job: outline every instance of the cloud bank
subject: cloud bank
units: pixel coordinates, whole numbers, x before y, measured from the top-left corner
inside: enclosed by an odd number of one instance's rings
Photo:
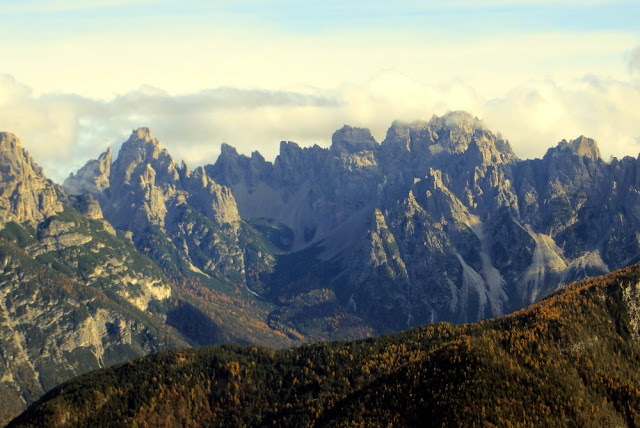
[[[71,94],[52,93],[36,95],[32,89],[7,75],[0,75],[0,130],[15,133],[49,176],[58,182],[110,146],[116,151],[134,128],[147,125],[176,159],[183,159],[191,166],[214,162],[219,153],[221,142],[227,142],[246,155],[257,149],[268,159],[275,158],[281,140],[295,141],[304,146],[315,144],[329,146],[332,132],[345,124],[370,128],[377,140],[381,142],[392,120],[427,120],[434,114],[441,115],[450,110],[466,110],[482,119],[494,131],[509,139],[517,155],[522,158],[538,157],[563,138],[574,138],[582,134],[597,139],[603,157],[628,155],[637,156],[640,149],[640,83],[633,80],[621,81],[589,76],[567,84],[546,80],[527,80],[494,99],[483,98],[463,81],[454,80],[434,85],[423,84],[396,72],[388,71],[379,74],[364,84],[325,89],[305,87],[290,91],[251,90],[227,87],[212,89],[181,95],[171,95],[159,89],[146,86],[106,101],[92,99]]]
[[[640,73],[640,47],[636,47],[631,53],[630,56],[629,65],[629,69],[631,73]]]

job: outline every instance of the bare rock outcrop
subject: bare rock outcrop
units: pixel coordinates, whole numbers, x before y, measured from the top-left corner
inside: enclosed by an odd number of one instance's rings
[[[14,221],[18,223],[28,222],[34,225],[51,215],[62,210],[62,206],[59,196],[61,192],[59,188],[44,176],[42,168],[37,165],[26,151],[22,148],[20,140],[12,133],[0,132],[0,226],[10,221]]]

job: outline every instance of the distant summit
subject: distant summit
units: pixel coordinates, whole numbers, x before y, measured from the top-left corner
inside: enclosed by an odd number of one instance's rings
[[[569,154],[587,158],[594,161],[601,160],[600,152],[596,142],[592,139],[581,136],[576,139],[571,141],[563,140],[554,148],[550,149],[548,153]]]
[[[97,194],[107,189],[110,185],[109,181],[112,159],[112,152],[109,147],[107,151],[101,154],[98,159],[89,161],[74,175],[73,173],[64,181],[63,186],[68,193],[72,195],[81,195],[84,193]]]
[[[377,148],[378,144],[373,137],[368,129],[362,128],[355,128],[345,125],[344,127],[334,133],[332,137],[332,141],[331,150],[337,152],[356,153],[365,150],[372,150]]]
[[[570,144],[572,149],[578,156],[582,156],[587,157],[593,160],[601,159],[601,155],[595,140],[581,136],[576,139],[571,141]]]

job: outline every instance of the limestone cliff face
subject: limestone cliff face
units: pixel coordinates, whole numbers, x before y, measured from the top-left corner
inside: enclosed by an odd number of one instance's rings
[[[356,128],[345,125],[345,126],[333,134],[332,139],[331,152],[340,153],[353,154],[363,152],[369,152],[377,149],[378,144],[373,137],[368,129],[362,128]]]
[[[623,266],[640,258],[640,183],[637,159],[627,158],[605,164],[594,141],[584,137],[558,143],[541,159],[519,161],[508,141],[490,131],[480,120],[464,112],[455,112],[413,123],[393,122],[381,144],[366,129],[345,126],[333,134],[331,148],[302,147],[292,142],[281,142],[279,157],[269,163],[257,151],[247,158],[225,143],[217,163],[190,172],[186,165],[178,166],[146,128],[135,131],[109,169],[104,166],[105,155],[68,180],[73,186],[93,192],[108,220],[121,230],[130,232],[137,246],[160,262],[173,256],[152,252],[165,241],[195,271],[239,283],[252,284],[270,299],[296,307],[313,293],[336,295],[331,307],[383,332],[435,320],[466,322],[507,313],[535,301],[566,282]],[[277,250],[246,246],[258,238],[247,222],[256,225],[279,246]],[[150,230],[165,237],[163,242],[148,234]],[[277,258],[278,251],[292,256]]]
[[[85,193],[95,194],[101,192],[110,187],[109,179],[112,160],[112,153],[110,148],[100,155],[98,159],[88,161],[74,176],[73,172],[64,182],[63,186],[68,194],[73,195],[81,195]]]
[[[235,200],[230,190],[226,187],[221,186],[214,182],[206,173],[202,167],[197,167],[184,181],[184,188],[186,189],[187,201],[194,206],[198,207],[205,216],[220,225],[230,225],[235,228],[239,225],[240,219]]]
[[[89,161],[84,167],[65,181],[65,187],[70,193],[87,192],[98,200],[105,217],[115,228],[131,234],[134,244],[142,251],[169,268],[166,259],[175,257],[168,253],[176,253],[190,271],[243,283],[245,271],[244,252],[240,245],[240,233],[241,221],[233,195],[228,188],[219,185],[210,178],[201,166],[192,171],[184,164],[178,165],[147,128],[138,128],[122,146],[113,164],[109,150],[95,160]]]
[[[35,260],[29,253],[4,242],[0,242],[0,344],[2,351],[0,355],[0,421],[7,421],[61,382],[83,373],[173,346],[187,346],[176,333],[162,327],[162,320],[149,314],[147,307],[150,300],[165,300],[171,291],[163,282],[149,284],[150,278],[141,272],[131,268],[125,254],[108,256],[106,263],[85,270],[81,263],[77,268],[85,275],[68,276],[55,269],[61,265],[68,271],[73,271],[73,251],[87,257],[92,251],[83,252],[83,248],[99,246],[95,239],[89,243],[86,239],[73,245],[70,240],[54,244],[43,242],[43,252]],[[54,260],[57,266],[51,267],[37,260]],[[106,297],[109,292],[116,292],[123,300]],[[55,254],[63,254],[58,260]]]
[[[166,201],[177,194],[180,183],[180,177],[177,166],[167,151],[162,149],[158,140],[154,138],[148,128],[141,128],[134,131],[129,139],[122,145],[117,158],[111,167],[109,179],[109,197],[110,203],[105,204],[103,210],[108,219],[113,223],[116,228],[125,230],[142,229],[150,224],[163,227],[167,210]],[[100,199],[104,200],[106,195],[101,195]]]
[[[507,141],[489,131],[481,121],[464,112],[454,112],[414,123],[393,122],[383,143],[377,144],[367,130],[345,127],[335,133],[331,149],[301,148],[294,143],[282,143],[279,158],[272,164],[254,154],[249,160],[227,145],[216,165],[205,167],[215,180],[230,187],[244,218],[266,218],[274,224],[286,224],[295,234],[293,249],[324,248],[317,260],[331,260],[339,266],[324,282],[334,284],[344,306],[374,323],[382,318],[397,328],[435,320],[470,321],[503,314],[535,301],[566,282],[629,264],[640,257],[640,202],[638,198],[638,160],[630,158],[604,163],[594,140],[583,137],[559,143],[541,159],[520,161]]]
[[[0,137],[0,207],[5,208],[1,211],[0,232],[0,395],[0,424],[61,382],[82,373],[172,346],[187,346],[178,332],[164,325],[163,316],[152,310],[171,296],[172,290],[161,271],[152,261],[138,253],[132,245],[117,237],[114,228],[104,219],[98,201],[88,193],[71,197],[47,179],[13,135],[2,133]],[[81,175],[99,177],[110,166],[104,157]],[[96,179],[90,182],[89,189],[108,188],[108,180]]]
[[[295,233],[294,248],[301,248],[314,242],[330,232],[366,207],[373,209],[378,192],[376,185],[382,179],[375,155],[379,146],[368,130],[345,126],[332,136],[332,147],[328,150],[315,146],[305,149],[292,142],[281,142],[280,153],[274,163],[266,162],[263,157],[255,153],[250,158],[238,154],[234,149],[225,146],[216,164],[205,166],[205,170],[218,182],[230,188],[238,204],[239,214],[245,218],[264,218],[292,229]]]
[[[10,221],[15,221],[19,223],[28,222],[32,224],[36,224],[48,216],[63,210],[58,196],[60,189],[49,180],[45,178],[42,169],[31,158],[27,152],[23,149],[19,140],[15,135],[0,131],[0,227]]]

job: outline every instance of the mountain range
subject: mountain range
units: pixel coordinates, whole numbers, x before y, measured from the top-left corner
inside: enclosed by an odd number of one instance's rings
[[[231,342],[287,348],[301,343],[375,336],[441,320],[456,323],[472,322],[515,312],[575,280],[608,272],[640,261],[640,159],[629,157],[604,162],[594,141],[582,136],[549,149],[542,159],[519,160],[508,142],[468,113],[454,112],[424,122],[393,122],[381,144],[365,129],[346,126],[334,133],[330,148],[303,147],[282,141],[278,157],[271,163],[255,151],[249,158],[224,143],[216,163],[191,169],[183,162],[178,164],[147,128],[136,129],[115,156],[109,149],[58,185],[47,179],[13,134],[0,133],[0,305],[0,421],[9,419],[56,385],[79,374],[161,350]]]

